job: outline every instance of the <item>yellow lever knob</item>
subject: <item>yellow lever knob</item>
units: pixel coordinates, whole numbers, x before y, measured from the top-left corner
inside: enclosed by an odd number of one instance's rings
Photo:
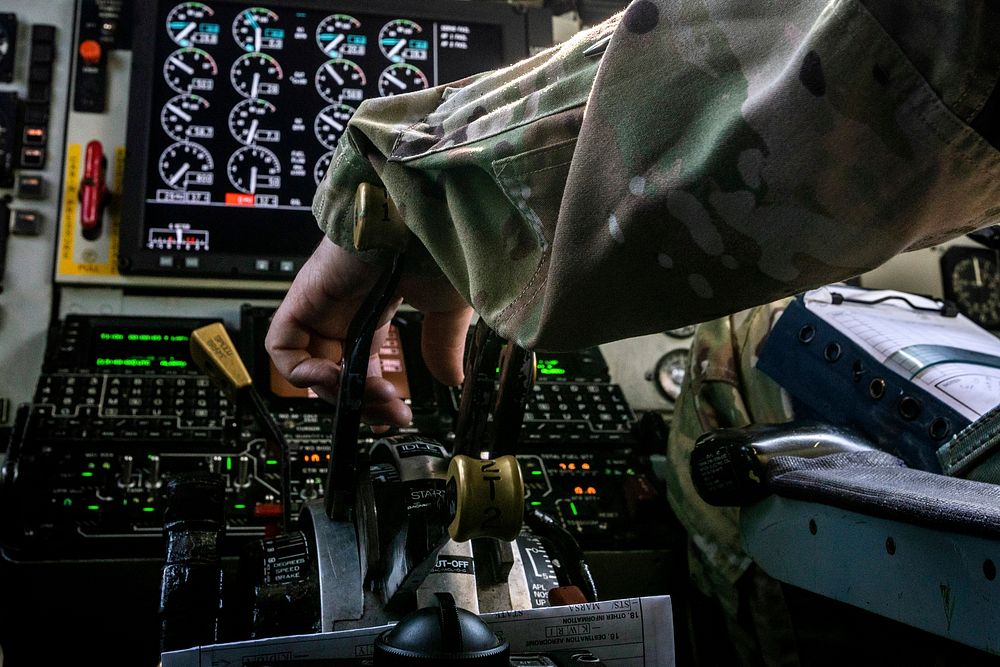
[[[505,541],[512,541],[520,532],[523,518],[525,489],[518,461],[514,456],[508,455],[492,459],[477,459],[462,455],[456,455],[449,465],[447,486],[453,519],[448,528],[450,537],[457,542],[483,537],[491,537]]]
[[[190,338],[190,351],[197,366],[205,373],[227,394],[232,397],[241,389],[252,385],[252,380],[223,324],[218,322],[198,328],[193,331]]]
[[[355,196],[355,216],[353,234],[355,248],[360,251],[375,249],[385,249],[399,251],[404,250],[409,236],[409,232],[395,204],[384,188],[367,183],[360,183]]]

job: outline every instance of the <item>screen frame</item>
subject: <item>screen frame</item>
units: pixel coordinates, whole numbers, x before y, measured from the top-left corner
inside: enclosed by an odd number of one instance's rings
[[[148,168],[150,140],[156,120],[153,115],[154,84],[158,73],[155,63],[156,40],[161,37],[157,17],[163,5],[176,4],[177,0],[148,0],[137,4],[134,10],[134,45],[148,45],[148,48],[133,48],[121,216],[119,255],[119,270],[123,275],[277,281],[288,283],[308,257],[271,257],[268,269],[262,269],[256,265],[259,256],[224,253],[200,254],[197,266],[160,266],[160,258],[166,253],[145,248],[145,222]],[[276,9],[287,8],[316,11],[400,14],[417,19],[471,22],[499,26],[501,30],[502,62],[510,64],[529,56],[530,12],[521,11],[509,4],[496,2],[470,2],[466,0],[436,0],[432,6],[424,0],[349,0],[334,3],[329,0],[271,0],[265,5]],[[280,261],[292,261],[292,270],[281,270]],[[259,2],[245,2],[247,7],[258,6]]]

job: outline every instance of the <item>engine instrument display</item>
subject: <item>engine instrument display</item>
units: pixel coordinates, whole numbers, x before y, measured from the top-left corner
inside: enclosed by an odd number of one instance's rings
[[[289,280],[318,242],[321,235],[311,212],[313,196],[354,113],[363,100],[418,91],[500,66],[526,54],[511,51],[512,13],[467,8],[468,3],[365,3],[356,8],[301,0],[295,5],[279,0],[262,7],[234,1],[183,2],[142,2],[152,48],[134,64],[132,109],[129,134],[130,157],[144,160],[127,170],[126,191],[139,190],[126,203],[128,224],[122,226],[122,269],[124,273],[236,276]],[[466,6],[454,12],[450,4]],[[137,142],[146,150],[132,150]]]

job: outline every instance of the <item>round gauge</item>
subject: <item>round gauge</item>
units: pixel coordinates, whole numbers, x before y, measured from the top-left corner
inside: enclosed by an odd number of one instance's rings
[[[330,150],[318,159],[314,167],[314,178],[317,185],[319,185],[329,169],[333,159],[334,151]]]
[[[397,63],[386,68],[380,75],[378,79],[378,89],[381,96],[390,96],[429,88],[429,83],[427,77],[419,68],[407,63]]]
[[[9,51],[11,46],[10,40],[10,36],[4,26],[0,23],[0,61],[7,57]]]
[[[179,94],[170,99],[161,110],[160,115],[161,125],[168,136],[177,141],[204,139],[211,139],[214,135],[214,130],[208,113],[209,103],[205,98],[194,94]]]
[[[681,348],[666,353],[657,361],[650,377],[659,393],[670,402],[676,401],[680,394],[689,359],[689,351],[685,348]]]
[[[235,40],[242,49],[248,52],[259,52],[266,48],[280,48],[283,40],[283,32],[276,27],[279,19],[277,13],[262,7],[253,7],[240,12],[234,20],[232,28],[232,33]]]
[[[254,194],[262,189],[275,189],[280,188],[281,181],[280,177],[281,169],[277,156],[271,151],[266,148],[255,146],[248,146],[238,150],[230,157],[227,167],[229,178],[234,187],[245,193]]]
[[[214,162],[209,152],[201,145],[190,142],[179,142],[173,144],[163,151],[159,159],[158,168],[161,178],[167,185],[176,190],[185,190],[191,185],[207,186],[212,184],[213,176]]]
[[[178,93],[199,92],[206,92],[214,89],[214,82],[218,72],[217,64],[210,54],[200,49],[191,47],[186,47],[175,51],[168,56],[164,64],[163,71],[164,77],[168,85]]]
[[[241,102],[234,107],[229,116],[229,128],[234,138],[241,143],[249,145],[261,142],[274,142],[280,140],[280,131],[268,128],[267,125],[275,118],[276,110],[275,106],[266,100],[258,99],[248,99]]]
[[[963,247],[953,247],[948,250],[942,258],[943,283],[945,297],[954,302],[960,311],[982,327],[993,330],[1000,330],[1000,258],[995,250]]]
[[[426,60],[428,45],[427,41],[421,37],[423,31],[421,26],[413,21],[406,19],[396,19],[384,25],[379,32],[379,47],[386,58],[395,63],[413,59]]]
[[[260,97],[264,95],[277,95],[280,90],[280,82],[283,78],[283,72],[278,62],[269,55],[261,53],[244,54],[234,62],[230,74],[231,83],[240,94],[251,99]]]
[[[345,130],[348,122],[355,112],[354,108],[345,104],[333,104],[324,108],[317,116],[314,122],[314,131],[319,142],[329,150],[334,150],[340,137]]]
[[[211,8],[201,2],[185,2],[174,7],[167,15],[166,26],[168,34],[173,41],[184,48],[197,44],[216,44],[218,37],[217,24],[210,23],[215,14]]]
[[[315,86],[317,91],[327,102],[336,103],[346,99],[359,101],[364,97],[362,88],[366,83],[366,78],[362,69],[352,61],[344,59],[332,59],[320,66],[315,75]]]
[[[338,58],[342,55],[364,55],[365,49],[365,36],[356,34],[362,24],[355,18],[345,14],[334,14],[321,21],[316,31],[316,40],[319,47],[328,57]]]
[[[681,339],[688,338],[694,335],[696,329],[696,325],[689,325],[665,331],[664,334],[672,338]]]

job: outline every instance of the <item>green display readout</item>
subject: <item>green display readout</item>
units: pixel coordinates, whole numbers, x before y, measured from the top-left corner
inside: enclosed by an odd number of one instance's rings
[[[563,375],[566,373],[566,369],[560,367],[561,362],[557,359],[539,359],[537,362],[537,368],[539,373],[543,375]]]
[[[97,368],[164,369],[186,369],[191,365],[189,348],[190,337],[187,333],[173,332],[111,329],[93,332],[91,353],[92,362]]]

